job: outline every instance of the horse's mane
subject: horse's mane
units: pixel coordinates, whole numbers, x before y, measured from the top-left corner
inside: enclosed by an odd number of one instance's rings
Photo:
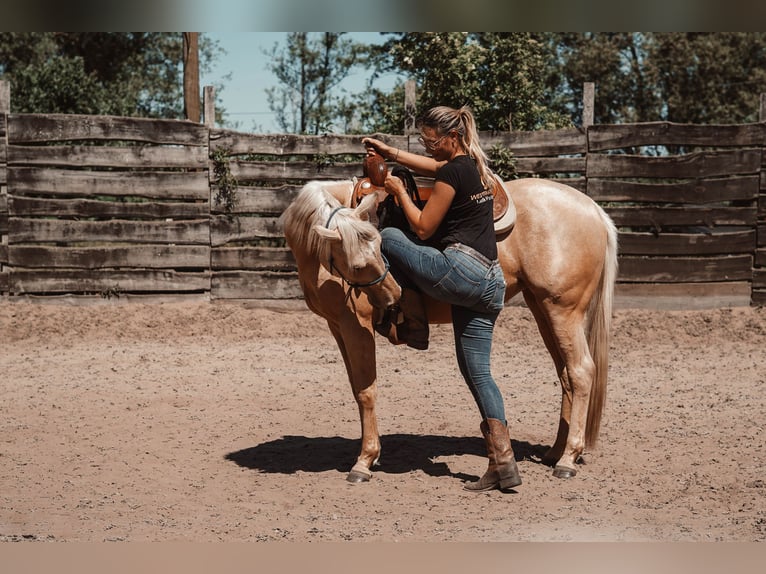
[[[282,214],[281,220],[288,245],[293,251],[299,249],[322,260],[328,259],[330,246],[328,241],[323,241],[314,230],[314,225],[327,226],[330,216],[334,210],[344,206],[325,188],[326,182],[313,181],[306,184],[295,199]],[[362,243],[372,240],[379,232],[373,224],[356,216],[353,209],[340,209],[333,215],[331,228],[337,228],[341,236],[344,250],[348,255],[358,251]],[[362,205],[368,206],[367,202],[376,201],[372,194],[364,198]]]

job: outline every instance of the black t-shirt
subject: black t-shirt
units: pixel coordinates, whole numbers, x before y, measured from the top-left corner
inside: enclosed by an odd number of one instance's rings
[[[436,181],[442,181],[453,187],[455,194],[452,203],[441,224],[432,238],[440,249],[445,249],[450,243],[460,243],[472,247],[489,259],[493,260],[497,258],[497,249],[495,237],[493,213],[493,198],[491,189],[484,189],[479,172],[473,159],[466,155],[460,155],[440,168],[435,175]]]

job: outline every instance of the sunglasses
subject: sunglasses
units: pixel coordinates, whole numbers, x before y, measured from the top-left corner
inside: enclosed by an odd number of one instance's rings
[[[443,139],[447,137],[448,133],[436,140],[425,140],[422,136],[418,137],[418,142],[426,148],[429,149],[434,149]]]

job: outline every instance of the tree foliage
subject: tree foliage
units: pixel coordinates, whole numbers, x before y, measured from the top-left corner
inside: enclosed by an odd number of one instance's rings
[[[431,33],[412,33],[393,34],[376,53],[378,73],[394,70],[417,81],[417,114],[435,105],[469,106],[474,110],[480,130],[506,130],[510,128],[526,130],[560,126],[569,123],[567,118],[543,105],[544,79],[548,64],[547,46],[538,35],[527,33],[463,33],[459,32]],[[379,128],[389,127],[392,119],[383,113],[384,123],[373,127]],[[383,110],[396,110],[392,103],[384,100]],[[403,109],[397,119],[399,131],[403,123]]]
[[[0,33],[0,77],[12,83],[12,108],[14,112],[43,113],[74,113],[176,118],[183,118],[182,35],[165,33]],[[218,53],[218,46],[203,38],[200,42],[200,67],[206,70]]]
[[[672,32],[668,33],[620,33],[550,34],[547,38],[549,51],[555,55],[548,79],[547,102],[552,109],[574,116],[581,115],[582,85],[587,81],[596,83],[595,115],[595,123],[641,122],[665,120],[682,123],[733,123],[757,121],[760,93],[766,92],[766,34],[733,32],[691,33]]]
[[[702,123],[734,123],[758,121],[759,100],[760,94],[766,92],[766,33],[718,32],[714,33],[656,33],[649,36],[647,44],[648,59],[651,65],[652,81],[658,93],[659,107],[656,111],[662,118],[677,122]]]
[[[663,120],[686,123],[733,123],[758,121],[759,96],[766,91],[766,32],[572,33],[416,32],[386,34],[382,44],[368,45],[355,42],[342,33],[289,33],[286,45],[273,47],[270,66],[279,83],[268,90],[269,104],[285,132],[317,134],[327,131],[346,133],[401,132],[405,123],[404,82],[410,78],[416,85],[418,114],[433,105],[472,106],[481,130],[533,130],[581,124],[583,83],[592,81],[596,86],[595,123],[645,122]],[[12,83],[12,110],[16,112],[101,114],[177,118],[183,118],[182,33],[0,33],[0,38],[0,78]],[[202,33],[200,40],[200,70],[209,70],[221,49]],[[366,70],[369,78],[365,88],[354,94],[343,90],[342,83],[350,74]],[[385,91],[375,86],[376,77],[393,73],[402,80]],[[218,107],[216,114],[220,118],[226,111]]]
[[[396,71],[416,81],[418,112],[437,104],[472,106],[481,130],[523,130],[544,129],[582,123],[584,83],[593,82],[596,88],[594,107],[595,123],[622,123],[666,120],[682,123],[732,123],[758,121],[759,95],[766,91],[766,34],[734,32],[693,33],[452,33],[396,33],[376,52],[377,71]],[[366,126],[382,131],[401,131],[404,122],[403,93],[399,90],[381,95],[367,106]]]
[[[320,33],[295,32],[288,34],[285,46],[275,45],[270,52],[271,60],[269,67],[281,84],[267,89],[267,95],[270,108],[276,115],[276,120],[281,129],[286,132],[316,135],[328,131],[348,131],[354,113],[349,114],[349,104],[340,85],[353,69],[365,61],[366,47],[345,38],[343,33],[324,32]]]

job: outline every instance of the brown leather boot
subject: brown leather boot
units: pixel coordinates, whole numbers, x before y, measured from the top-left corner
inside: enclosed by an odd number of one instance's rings
[[[511,446],[508,428],[502,421],[490,418],[482,421],[480,428],[486,443],[489,460],[488,468],[484,475],[476,482],[468,483],[463,486],[467,490],[477,492],[498,488],[502,491],[508,491],[522,483]]]
[[[429,342],[429,324],[421,294],[413,289],[403,288],[399,304],[384,311],[381,318],[376,322],[374,328],[380,334],[387,337],[394,344],[406,344],[411,347],[420,350],[427,350]]]

